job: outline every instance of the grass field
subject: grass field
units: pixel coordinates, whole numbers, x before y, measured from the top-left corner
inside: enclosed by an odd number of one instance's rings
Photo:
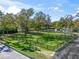
[[[7,44],[15,49],[23,54],[31,57],[37,59],[46,59],[46,56],[44,54],[40,53],[38,53],[38,51],[41,52],[42,50],[47,51],[54,51],[58,48],[65,44],[67,44],[70,40],[69,35],[62,33],[56,33],[46,32],[42,32],[40,33],[31,33],[26,35],[24,34],[18,34],[20,33],[10,35],[6,35],[4,36],[4,40]]]

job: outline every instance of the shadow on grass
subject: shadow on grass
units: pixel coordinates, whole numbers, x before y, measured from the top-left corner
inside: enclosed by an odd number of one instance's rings
[[[38,32],[30,32],[27,34],[38,35],[44,35],[44,33]]]

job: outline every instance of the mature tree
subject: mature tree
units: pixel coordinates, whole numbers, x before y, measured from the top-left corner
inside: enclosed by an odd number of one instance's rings
[[[49,15],[47,15],[46,18],[46,27],[47,29],[51,27],[51,20]]]
[[[20,13],[19,12],[19,16],[18,14],[16,18],[17,27],[19,27],[24,33],[25,31],[25,35],[28,31],[28,22],[30,18],[33,14],[34,13],[32,8],[26,10],[24,9],[22,9]]]
[[[79,17],[79,12],[77,13],[76,13],[75,17]]]
[[[79,19],[75,19],[77,20],[74,20],[74,28],[79,28]]]
[[[52,22],[52,27],[57,28],[57,29],[61,28],[61,24],[60,21],[56,21]]]
[[[4,14],[0,11],[0,29],[1,27],[1,22]]]
[[[8,30],[16,29],[15,21],[14,18],[13,14],[8,14],[4,15],[1,21],[1,28],[6,30],[8,34]]]
[[[74,24],[74,28],[79,28],[79,12],[75,15]]]
[[[34,19],[30,19],[28,25],[29,29],[35,29],[36,24]]]
[[[34,10],[35,9],[31,8],[26,11],[27,13],[27,19],[28,19],[34,14]]]
[[[46,21],[46,15],[44,13],[40,11],[41,12],[36,13],[34,19],[35,19],[36,27],[37,30],[42,30],[45,25]]]
[[[0,17],[2,17],[4,15],[3,12],[0,11]]]
[[[61,27],[65,27],[69,28],[73,27],[73,21],[74,17],[71,15],[67,15],[64,17],[60,18],[61,26]]]

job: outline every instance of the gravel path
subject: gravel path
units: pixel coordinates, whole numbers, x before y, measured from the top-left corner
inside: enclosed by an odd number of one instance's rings
[[[75,39],[73,43],[72,43],[64,49],[62,51],[55,53],[55,54],[52,59],[79,59],[79,38],[77,39]]]

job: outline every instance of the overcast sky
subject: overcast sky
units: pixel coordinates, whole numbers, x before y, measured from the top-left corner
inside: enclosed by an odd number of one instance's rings
[[[30,8],[34,8],[36,12],[37,11],[43,11],[45,13],[50,15],[52,19],[52,21],[58,20],[60,17],[65,15],[70,14],[75,15],[78,11],[79,13],[79,0],[0,0],[0,10],[5,13],[11,13],[18,14],[16,13],[21,12],[19,11],[23,8],[27,9]]]

